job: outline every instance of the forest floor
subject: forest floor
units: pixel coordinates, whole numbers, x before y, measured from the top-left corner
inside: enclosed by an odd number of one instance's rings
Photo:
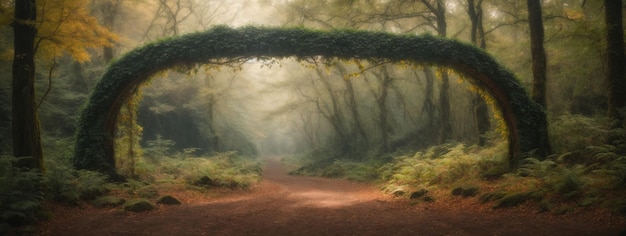
[[[606,211],[592,209],[571,214],[557,215],[546,213],[538,213],[530,206],[522,206],[510,209],[492,210],[488,204],[481,204],[474,198],[452,198],[426,203],[413,204],[407,200],[385,195],[372,184],[358,183],[342,180],[288,175],[285,166],[276,159],[267,159],[264,170],[263,181],[246,190],[232,190],[200,194],[179,190],[168,193],[184,201],[182,205],[159,205],[156,210],[140,213],[123,212],[118,208],[99,209],[86,204],[80,207],[49,205],[54,218],[44,222],[39,227],[36,235],[173,235],[177,236],[188,235],[619,235],[626,227],[625,217],[613,216]]]

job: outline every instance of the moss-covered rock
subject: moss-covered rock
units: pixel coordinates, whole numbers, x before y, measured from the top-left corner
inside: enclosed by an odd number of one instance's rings
[[[210,177],[206,176],[203,176],[192,182],[193,185],[201,187],[208,187],[217,186],[217,184]]]
[[[451,192],[452,195],[455,196],[469,197],[473,197],[477,195],[479,191],[479,188],[475,186],[461,186],[454,188]]]
[[[181,203],[178,199],[170,195],[164,195],[166,196],[159,197],[156,202],[158,203],[156,204],[173,205],[180,205]]]
[[[517,206],[522,204],[528,200],[529,198],[529,194],[527,193],[512,193],[503,197],[496,201],[492,209],[497,209],[511,207]]]
[[[411,199],[417,199],[422,197],[429,192],[427,191],[429,190],[424,189],[420,189],[420,190],[415,191],[411,193],[410,198]]]
[[[125,200],[119,197],[113,196],[104,196],[99,198],[98,198],[93,201],[92,200],[92,205],[102,208],[107,207],[116,207],[121,205],[125,203]]]
[[[154,210],[155,206],[155,205],[147,199],[143,198],[138,198],[140,199],[133,199],[128,201],[123,205],[123,209],[127,211],[137,212]]]
[[[507,195],[507,194],[508,193],[499,191],[500,192],[490,192],[483,194],[479,197],[479,199],[482,203],[486,203],[486,202],[498,200],[502,198]]]

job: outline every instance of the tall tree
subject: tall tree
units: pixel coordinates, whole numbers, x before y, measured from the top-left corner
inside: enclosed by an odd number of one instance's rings
[[[38,117],[35,109],[36,105],[35,90],[34,86],[35,78],[35,64],[34,60],[35,52],[35,39],[36,33],[35,22],[37,18],[37,9],[35,0],[19,0],[15,2],[15,9],[13,26],[14,32],[14,46],[12,100],[12,122],[13,152],[15,157],[32,157],[19,160],[16,166],[33,169],[43,169],[43,152],[40,137],[40,127]]]
[[[604,0],[605,6],[605,16],[607,48],[606,49],[607,58],[606,62],[608,87],[608,115],[611,120],[611,128],[622,128],[625,117],[626,109],[626,80],[624,67],[626,62],[624,54],[624,42],[622,17],[622,1],[618,0]]]
[[[468,6],[468,13],[471,23],[471,29],[470,36],[472,44],[479,46],[482,50],[486,49],[485,31],[483,25],[483,12],[482,8],[483,0],[479,0],[476,2],[473,0],[467,0]],[[481,96],[480,93],[475,93],[472,98],[472,105],[473,111],[476,121],[476,126],[480,135],[478,141],[479,145],[485,145],[486,141],[484,134],[489,130],[491,125],[490,122],[487,104]]]
[[[52,61],[52,66],[48,77],[50,85],[56,58],[61,55],[68,54],[77,61],[82,62],[89,60],[90,55],[87,49],[110,44],[117,38],[110,31],[98,25],[95,19],[88,14],[87,7],[88,2],[80,0],[49,0],[45,1],[26,0],[22,1],[14,1],[14,16],[11,22],[0,21],[0,25],[10,23],[13,28],[14,43],[12,73],[12,126],[13,152],[16,157],[33,157],[20,160],[17,165],[21,167],[43,169],[43,151],[41,146],[40,127],[37,113],[37,109],[43,98],[37,99],[35,95],[35,58]],[[6,15],[8,11],[0,11],[0,15]]]
[[[546,106],[547,62],[544,46],[544,29],[542,15],[541,0],[527,0],[528,15],[528,19],[530,31],[531,54],[533,77],[533,88],[531,98],[537,103],[545,108]],[[540,129],[540,136],[536,137],[540,143],[541,147],[537,152],[538,155],[545,156],[551,152],[548,136],[547,124],[538,124],[537,129]]]
[[[547,62],[544,46],[544,29],[542,15],[541,0],[527,0],[528,15],[528,19],[530,31],[531,50],[533,79],[532,96],[533,100],[545,108],[546,106]]]
[[[445,68],[441,68],[441,84],[439,92],[440,125],[439,128],[439,142],[442,143],[446,142],[452,135],[452,128],[451,119],[449,90],[450,86],[449,81],[449,75]],[[423,3],[435,18],[436,25],[432,27],[436,29],[438,36],[443,37],[447,37],[446,5],[444,0],[436,0],[432,2],[428,0],[422,0]],[[425,88],[429,90],[433,88]]]
[[[122,0],[101,0],[94,3],[99,5],[95,6],[101,15],[101,21],[104,27],[106,27],[109,29],[113,29],[116,23],[117,18],[119,17],[121,5],[122,5]],[[105,45],[103,48],[103,59],[106,64],[114,58],[114,45]]]

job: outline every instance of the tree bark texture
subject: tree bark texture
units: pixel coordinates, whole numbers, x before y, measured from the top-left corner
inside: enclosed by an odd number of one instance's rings
[[[542,106],[545,111],[546,107],[547,62],[544,46],[544,30],[542,16],[541,0],[527,0],[528,17],[530,32],[531,53],[532,59],[533,84],[531,99]],[[549,143],[548,134],[547,122],[543,123],[538,123],[536,128],[538,131],[537,141],[539,144],[538,150],[535,151],[537,155],[544,157],[551,153],[551,147]]]
[[[533,85],[532,90],[532,99],[545,108],[546,106],[546,86],[547,78],[546,74],[547,68],[547,62],[544,46],[544,30],[540,0],[527,0],[528,14],[528,19],[530,31],[531,54],[532,58]]]
[[[471,43],[478,46],[485,51],[486,47],[485,33],[482,20],[483,15],[482,8],[483,0],[479,0],[476,2],[473,0],[468,0],[468,13],[471,23]],[[485,101],[478,92],[472,95],[472,112],[475,117],[477,130],[479,134],[478,143],[481,146],[485,145],[487,141],[484,134],[489,131],[491,124],[489,114],[488,106]]]
[[[624,53],[624,42],[622,17],[622,1],[618,0],[604,0],[605,6],[605,16],[607,48],[607,58],[606,65],[607,69],[608,93],[608,115],[611,120],[611,128],[620,128],[624,126],[624,122],[626,110],[626,77],[624,68],[626,64]]]
[[[35,0],[19,0],[15,2],[15,19],[13,24],[14,34],[14,56],[12,68],[13,77],[12,84],[12,124],[13,154],[17,157],[32,157],[18,160],[17,166],[32,169],[43,169],[43,155],[40,137],[40,128],[36,108],[35,90],[34,86],[35,72],[34,53],[35,55],[34,42],[36,33],[35,22],[37,13],[36,10]]]

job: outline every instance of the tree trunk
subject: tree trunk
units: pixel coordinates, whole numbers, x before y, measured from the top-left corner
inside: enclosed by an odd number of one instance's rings
[[[43,170],[43,155],[40,137],[40,129],[36,106],[34,82],[35,82],[34,43],[36,31],[35,26],[36,14],[37,16],[35,0],[20,0],[15,2],[15,18],[13,26],[14,30],[14,47],[12,96],[12,122],[13,152],[15,157],[31,157],[33,158],[20,159],[17,164],[18,167]]]
[[[425,92],[425,97],[423,105],[421,112],[423,115],[425,112],[428,117],[428,125],[426,130],[428,134],[429,139],[436,140],[436,132],[439,128],[437,123],[435,122],[435,118],[436,106],[434,100],[434,82],[436,78],[433,70],[429,67],[425,67],[423,70],[425,75],[426,83],[425,89],[424,94]]]
[[[330,83],[329,79],[319,67],[316,71],[328,95],[330,102],[331,107],[324,106],[326,107],[322,108],[322,106],[318,101],[317,105],[319,110],[331,124],[337,134],[339,139],[337,143],[339,147],[342,154],[347,154],[352,153],[353,149],[349,135],[344,121],[345,121],[343,113],[340,107],[339,97],[333,89],[333,85]]]
[[[533,86],[531,98],[545,109],[546,107],[546,88],[547,78],[546,74],[547,68],[547,62],[544,46],[544,30],[542,16],[542,9],[540,4],[540,0],[527,0],[527,3],[530,33],[532,63],[533,79]],[[546,124],[538,124],[537,129],[539,130],[537,138],[540,144],[540,146],[536,152],[536,154],[544,157],[551,153],[551,149],[548,138],[547,122]]]
[[[390,86],[394,79],[388,73],[387,67],[383,67],[382,70],[383,73],[378,77],[382,77],[382,82],[380,88],[379,86],[380,91],[376,101],[379,109],[379,128],[381,129],[382,141],[381,153],[385,153],[389,151],[389,136],[391,129],[388,120],[388,115],[389,117],[387,106],[388,91]]]
[[[484,31],[482,19],[482,4],[483,0],[478,0],[478,2],[474,4],[474,0],[468,0],[468,13],[471,23],[471,42],[484,50],[486,49],[485,33]],[[485,133],[488,132],[491,126],[489,117],[488,108],[486,103],[479,93],[474,93],[472,99],[472,113],[474,114],[478,133],[479,133],[478,142],[479,146],[484,146],[486,143]]]
[[[527,0],[528,14],[529,14],[528,18],[530,30],[531,51],[532,59],[533,84],[532,95],[532,99],[537,103],[541,105],[545,108],[546,106],[546,84],[547,80],[546,71],[546,58],[544,46],[544,30],[542,18],[542,12],[540,2],[540,0]]]
[[[618,0],[604,0],[605,6],[605,21],[607,34],[606,38],[607,42],[607,59],[606,64],[607,70],[608,92],[608,115],[611,121],[611,128],[619,128],[623,127],[626,113],[626,78],[624,72],[625,61],[624,50],[624,42],[622,18],[622,1]]]
[[[441,75],[442,84],[441,84],[439,96],[440,120],[439,132],[438,137],[438,142],[443,143],[447,141],[451,137],[452,133],[452,127],[450,119],[449,89],[449,76],[447,71],[443,68]],[[444,0],[436,0],[434,5],[429,2],[425,0],[421,0],[426,6],[433,14],[435,16],[437,25],[436,29],[439,37],[446,37],[447,35],[446,5]]]
[[[108,29],[112,30],[115,25],[115,21],[117,17],[119,10],[120,0],[116,1],[103,1],[100,9],[102,13],[103,20],[103,26],[107,27]],[[114,57],[114,46],[104,46],[103,49],[103,59],[105,63],[110,62]]]
[[[364,127],[363,122],[361,118],[361,115],[358,109],[358,104],[353,84],[351,79],[344,79],[344,83],[346,87],[348,99],[347,100],[350,111],[351,114],[355,123],[355,127],[358,133],[362,139],[364,145],[368,145],[369,141],[367,133]],[[346,75],[347,73],[343,65],[339,63],[336,67],[339,69],[342,75]]]
[[[441,73],[441,84],[439,97],[440,117],[440,123],[441,121],[439,136],[439,143],[441,144],[447,142],[452,136],[452,130],[450,106],[449,95],[449,75],[445,68],[441,68],[442,72]]]

